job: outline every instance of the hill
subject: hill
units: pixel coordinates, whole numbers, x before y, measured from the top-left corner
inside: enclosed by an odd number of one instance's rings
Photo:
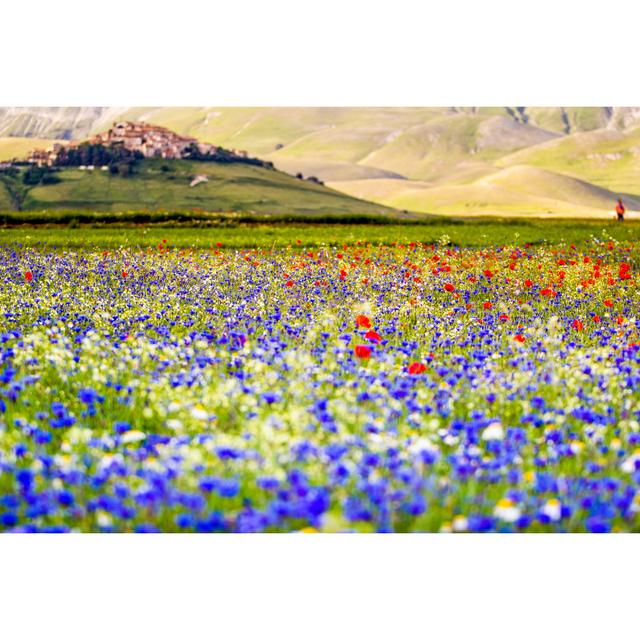
[[[528,213],[534,215],[609,216],[615,196],[626,196],[632,209],[640,192],[640,108],[625,107],[546,107],[322,108],[138,107],[134,108],[97,108],[93,110],[36,109],[28,120],[16,110],[0,114],[0,133],[9,130],[15,135],[51,135],[58,130],[71,131],[71,137],[82,137],[92,116],[91,132],[96,133],[116,119],[143,120],[210,143],[240,149],[275,164],[276,168],[294,175],[316,176],[338,191],[382,204],[423,212],[456,214]],[[526,192],[522,189],[523,171],[505,171],[518,165],[545,170]]]
[[[394,211],[386,207],[360,200],[307,180],[301,180],[277,170],[240,163],[223,163],[176,160],[145,159],[137,162],[133,175],[124,177],[99,170],[89,171],[76,168],[65,168],[51,174],[60,180],[54,184],[24,185],[24,168],[15,179],[0,173],[0,209],[30,211],[48,209],[92,210],[99,211],[154,210],[189,210],[198,209],[217,212],[251,212],[259,214],[288,214],[318,216],[329,215],[394,215]],[[193,187],[189,186],[192,180],[198,174],[208,179]]]
[[[460,213],[467,215],[487,215],[492,214],[540,216],[545,217],[550,215],[577,216],[589,218],[607,216],[619,194],[578,179],[538,168],[518,165],[494,172],[469,183],[453,185],[436,185],[419,181],[377,180],[344,181],[340,185],[340,189],[357,197],[367,198],[399,208],[417,211],[426,210],[437,214]],[[634,210],[640,209],[640,197],[624,194],[627,207]]]
[[[290,172],[318,176],[333,188],[361,198],[412,211],[451,214],[502,214],[608,216],[617,195],[640,196],[640,109],[630,108],[502,108],[338,108],[330,109],[270,108],[137,109],[126,114],[167,126],[209,142],[242,148],[273,162],[277,168]],[[545,174],[528,174],[537,177],[527,191],[522,190],[523,171],[503,171],[518,164],[546,170]],[[630,198],[629,207],[636,210],[636,200]],[[497,182],[483,181],[495,175]]]
[[[501,167],[507,167],[517,164],[526,164],[559,172],[597,184],[614,191],[640,193],[640,127],[624,131],[605,129],[577,133],[554,140],[550,142],[529,147],[500,158],[496,164]]]

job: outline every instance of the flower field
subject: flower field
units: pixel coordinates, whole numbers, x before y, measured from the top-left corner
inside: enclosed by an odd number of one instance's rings
[[[305,246],[304,237],[290,248],[175,248],[165,240],[152,248],[64,249],[6,244],[0,250],[0,531],[229,532],[347,531],[364,532],[606,532],[640,530],[640,299],[637,278],[640,244],[596,239],[582,244],[488,246],[474,249],[416,242],[384,245]]]

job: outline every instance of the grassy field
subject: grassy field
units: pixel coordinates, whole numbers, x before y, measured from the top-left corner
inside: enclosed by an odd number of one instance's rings
[[[45,210],[87,210],[119,212],[129,210],[189,210],[291,214],[308,215],[353,214],[386,215],[394,212],[386,207],[362,201],[307,180],[301,180],[279,171],[241,163],[226,164],[207,162],[145,160],[138,163],[134,175],[125,178],[99,170],[89,172],[76,169],[65,169],[56,174],[61,178],[60,183],[26,188],[18,177],[12,184],[7,176],[0,176],[0,182],[4,182],[5,195],[0,192],[0,207],[7,208],[7,187],[23,191],[20,208],[24,211]],[[209,180],[192,188],[189,184],[194,175],[205,175]]]
[[[350,245],[358,243],[386,244],[414,242],[448,244],[471,247],[500,245],[549,244],[585,244],[596,238],[602,241],[612,238],[621,241],[640,241],[640,223],[600,223],[596,222],[564,223],[549,221],[497,221],[493,220],[453,221],[434,219],[425,224],[311,224],[307,223],[239,224],[216,227],[195,228],[191,226],[136,226],[124,227],[113,225],[100,228],[36,227],[0,228],[0,244],[69,248],[94,247],[108,248],[127,247],[154,247],[165,241],[169,247],[215,248],[218,243],[227,248],[264,248],[294,246],[300,243],[309,246],[329,245],[333,246]]]

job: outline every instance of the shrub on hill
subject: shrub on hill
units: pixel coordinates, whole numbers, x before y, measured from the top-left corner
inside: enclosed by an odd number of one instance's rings
[[[218,147],[214,153],[203,153],[199,150],[198,145],[194,143],[189,146],[184,154],[186,159],[198,161],[206,161],[222,163],[239,163],[252,165],[270,169],[275,168],[272,162],[262,160],[257,158],[241,156],[231,151]]]
[[[52,170],[47,167],[42,167],[32,166],[25,171],[22,177],[23,184],[30,186],[45,185],[50,185],[59,183],[60,179]]]
[[[143,155],[138,151],[132,151],[120,146],[116,146],[108,147],[103,145],[84,143],[74,147],[66,147],[60,150],[55,161],[55,166],[69,167],[94,165],[95,166],[113,165],[123,162],[129,162],[142,159]]]

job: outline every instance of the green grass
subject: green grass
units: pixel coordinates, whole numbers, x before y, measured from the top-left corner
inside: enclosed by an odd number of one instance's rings
[[[166,211],[177,210],[196,210],[220,212],[249,212],[259,214],[276,214],[319,215],[348,214],[388,215],[394,212],[383,206],[361,201],[313,182],[297,179],[282,172],[241,163],[225,163],[152,160],[139,161],[135,175],[124,178],[99,169],[91,172],[77,169],[64,169],[57,174],[62,180],[57,184],[31,187],[27,191],[20,208],[26,211],[49,210],[86,210],[120,212],[130,210]],[[191,188],[189,184],[192,177],[199,174],[206,175],[210,181]],[[164,173],[161,169],[164,164],[172,170]],[[16,186],[22,185],[18,178]]]
[[[225,247],[238,248],[259,247],[263,248],[297,246],[299,239],[304,246],[337,245],[363,243],[385,244],[414,242],[431,243],[451,243],[455,245],[474,247],[478,246],[535,243],[563,244],[585,244],[595,237],[601,240],[612,238],[622,241],[640,241],[640,223],[607,223],[595,222],[565,223],[546,221],[504,221],[486,220],[464,221],[443,221],[435,219],[426,224],[304,224],[300,223],[280,224],[247,223],[215,228],[173,227],[116,227],[72,229],[68,228],[0,228],[0,244],[17,243],[28,246],[43,246],[63,248],[80,248],[155,247],[165,239],[170,247],[211,248],[219,242]]]
[[[5,183],[0,179],[0,210],[10,210],[13,206],[13,201],[10,193]]]

